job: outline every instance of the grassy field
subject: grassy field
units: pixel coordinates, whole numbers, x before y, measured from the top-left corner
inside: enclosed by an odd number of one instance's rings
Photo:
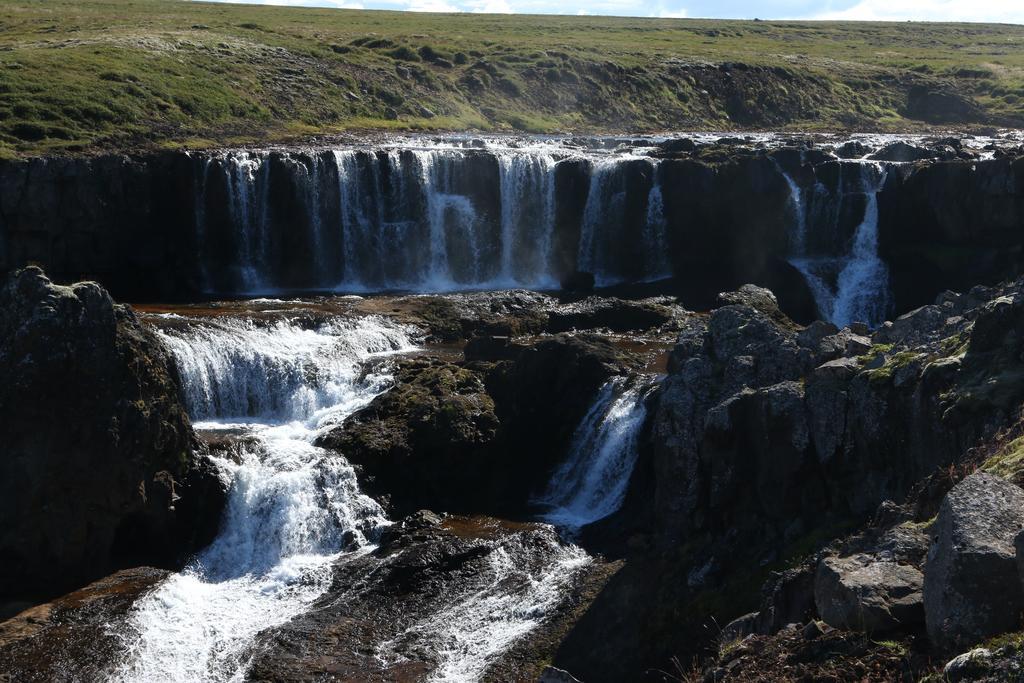
[[[170,0],[5,0],[0,15],[0,156],[101,150],[214,145],[295,139],[357,130],[513,130],[533,132],[634,132],[694,129],[917,130],[930,124],[1024,126],[1024,25],[783,22],[431,14],[210,4]]]

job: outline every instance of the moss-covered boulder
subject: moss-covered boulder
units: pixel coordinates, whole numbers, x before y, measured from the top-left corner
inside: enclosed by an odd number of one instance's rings
[[[625,357],[609,342],[600,337],[559,335],[533,345],[512,347],[511,358],[499,362],[465,361],[455,362],[434,358],[410,359],[399,364],[394,387],[340,425],[319,437],[318,445],[340,451],[359,469],[362,486],[370,493],[389,502],[393,514],[406,514],[422,508],[468,513],[525,514],[531,498],[564,456],[572,434],[602,384],[629,364]]]

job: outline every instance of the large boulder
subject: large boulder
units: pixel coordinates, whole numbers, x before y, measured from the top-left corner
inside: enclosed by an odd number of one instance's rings
[[[819,564],[815,579],[815,600],[819,616],[832,627],[876,633],[895,630],[899,628],[911,629],[923,621],[922,589],[924,575],[916,568],[906,564],[883,560],[863,553],[847,557],[827,557]]]
[[[966,478],[948,493],[940,509],[935,527],[936,539],[929,551],[925,566],[924,599],[926,622],[929,638],[935,646],[945,650],[968,647],[987,637],[1012,629],[1018,625],[1024,597],[1017,569],[1014,539],[1024,526],[1024,490],[998,477],[978,472]]]
[[[565,456],[571,436],[602,385],[614,375],[623,372],[628,362],[616,347],[602,337],[559,335],[529,346],[513,344],[492,354],[480,341],[467,346],[467,358],[506,358],[495,363],[479,360],[456,362],[434,358],[420,358],[403,362],[398,368],[395,386],[339,426],[319,436],[318,446],[340,450],[358,469],[362,486],[371,494],[386,501],[394,514],[406,514],[423,507],[463,513],[524,514],[530,497]]]
[[[217,478],[193,457],[197,443],[182,402],[175,366],[155,335],[141,323],[130,308],[115,304],[105,290],[93,282],[57,287],[36,267],[12,273],[0,288],[0,413],[0,444],[0,520],[0,596],[43,597],[77,587],[117,567],[142,563],[173,564],[182,552],[213,531],[198,520],[219,517]]]

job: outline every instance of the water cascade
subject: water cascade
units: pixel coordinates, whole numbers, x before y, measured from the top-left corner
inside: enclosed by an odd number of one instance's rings
[[[218,538],[187,567],[136,603],[122,634],[128,655],[112,681],[224,681],[243,677],[247,662],[247,650],[258,631],[283,623],[300,612],[330,587],[330,564],[343,552],[365,552],[382,526],[388,523],[379,504],[359,491],[352,467],[341,457],[311,445],[318,430],[342,420],[388,386],[388,376],[379,374],[360,375],[361,365],[370,357],[411,347],[404,330],[379,318],[365,318],[304,329],[288,321],[261,328],[245,321],[227,319],[167,329],[160,334],[173,353],[181,371],[189,407],[198,429],[247,433],[238,462],[223,457],[217,462],[232,485]]]
[[[645,280],[650,281],[655,281],[672,277],[672,269],[669,254],[668,229],[661,183],[656,180],[652,182],[648,197],[642,239],[644,250],[644,264]]]
[[[838,189],[833,197],[818,181],[809,191],[803,188],[777,164],[789,189],[788,203],[791,215],[790,263],[802,273],[822,317],[841,327],[858,320],[873,325],[882,321],[888,310],[888,268],[878,255],[878,193],[885,184],[886,170],[883,164],[853,162],[840,164]],[[863,214],[843,254],[826,253],[830,246],[840,241],[838,223],[848,192],[844,190],[843,168],[856,170],[856,194],[862,195],[864,200]],[[820,233],[828,232],[831,239],[822,240]],[[818,237],[818,245],[811,245],[811,237]],[[815,226],[815,231],[809,231],[809,225]]]
[[[608,381],[600,390],[591,407],[575,431],[568,457],[555,472],[543,494],[534,502],[544,510],[542,520],[572,532],[612,514],[623,504],[630,477],[638,456],[637,441],[646,416],[646,400],[652,384],[640,382],[630,384],[621,376]]]
[[[158,330],[180,369],[186,402],[197,430],[237,439],[238,454],[214,459],[231,488],[217,539],[188,566],[135,603],[125,624],[116,625],[127,654],[110,681],[243,681],[260,633],[298,617],[331,588],[336,567],[368,558],[383,527],[390,525],[380,505],[360,491],[353,467],[340,455],[312,445],[320,431],[337,425],[389,386],[391,379],[372,358],[413,348],[403,327],[374,316],[308,325],[288,320],[260,321],[226,317],[187,322],[172,315]],[[378,659],[386,668],[412,654],[431,662],[430,681],[467,682],[477,680],[496,657],[544,620],[559,603],[578,570],[591,562],[586,552],[548,537],[535,542],[516,535],[498,541],[480,572],[389,641],[380,643]],[[374,587],[349,586],[355,592]],[[372,562],[391,562],[393,555]]]
[[[433,683],[467,683],[480,680],[493,658],[537,626],[562,600],[576,573],[591,562],[591,557],[575,545],[552,545],[546,548],[547,559],[542,566],[524,566],[521,559],[530,555],[529,549],[513,545],[525,543],[521,537],[504,540],[488,555],[485,568],[475,579],[475,586],[459,596],[448,595],[438,610],[378,647],[377,656],[386,666],[403,660],[402,652],[437,652],[437,665],[427,680]]]
[[[445,291],[514,287],[551,288],[574,269],[593,272],[601,285],[654,280],[672,276],[668,253],[668,226],[656,160],[610,154],[590,161],[589,192],[579,220],[579,236],[559,238],[557,179],[566,151],[496,149],[484,151],[439,147],[306,152],[231,152],[197,162],[195,235],[200,254],[200,275],[207,291],[254,294],[298,289],[360,292],[390,290]]]

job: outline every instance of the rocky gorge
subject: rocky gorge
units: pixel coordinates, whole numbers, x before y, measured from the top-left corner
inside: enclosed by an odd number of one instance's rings
[[[603,150],[455,145],[379,151],[231,153],[189,158],[11,162],[1,170],[3,237],[7,274],[0,297],[5,516],[0,671],[17,680],[489,680],[498,681],[1015,680],[1024,665],[1024,420],[1024,280],[1019,279],[1019,152],[1007,141],[773,141],[676,138]],[[161,303],[115,305],[106,288],[127,296]],[[58,282],[93,274],[100,283],[53,284],[35,260]],[[129,204],[128,181],[145,200]],[[88,233],[82,249],[65,240]]]

